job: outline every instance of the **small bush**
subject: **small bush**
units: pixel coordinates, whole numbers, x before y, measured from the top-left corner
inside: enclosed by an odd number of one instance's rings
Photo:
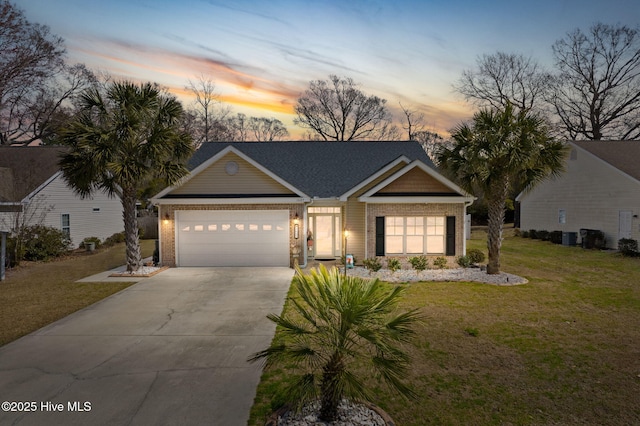
[[[478,249],[472,248],[467,250],[467,255],[469,258],[472,264],[477,264],[482,263],[485,261],[485,257],[484,253],[480,250]]]
[[[389,258],[387,261],[387,268],[393,272],[397,272],[396,271],[401,269],[401,265],[400,261],[396,258]]]
[[[532,239],[538,239],[538,234],[536,230],[535,229],[531,229],[530,231],[529,229],[529,237]]]
[[[382,265],[379,259],[374,257],[375,258],[368,258],[363,261],[364,267],[371,272],[375,272],[379,271],[382,267]]]
[[[100,247],[102,243],[100,239],[97,237],[88,237],[84,239],[81,245],[81,247],[84,247],[86,243],[94,243],[96,249]]]
[[[550,234],[550,241],[555,244],[562,244],[562,231],[552,231]]]
[[[517,237],[521,237],[522,235],[522,233],[520,229],[518,228],[514,228],[514,236]]]
[[[422,255],[420,256],[416,256],[408,258],[408,261],[416,271],[420,272],[428,268],[428,260],[426,256]]]
[[[447,267],[448,263],[447,259],[445,257],[441,257],[441,256],[434,259],[433,264],[436,267],[440,269],[444,269]]]
[[[638,241],[636,240],[623,238],[618,241],[618,248],[621,254],[626,257],[636,257],[640,255],[638,247]]]
[[[121,233],[116,233],[109,237],[105,239],[104,243],[103,244],[104,246],[109,247],[119,243],[123,243],[126,240],[124,232],[119,232]]]
[[[521,233],[521,237],[524,238],[529,238],[530,236],[529,231],[522,231]]]
[[[464,268],[467,268],[472,265],[472,263],[469,257],[470,256],[464,255],[463,256],[459,256],[456,260],[458,265]]]
[[[550,239],[549,235],[551,234],[548,231],[544,230],[539,230],[541,231],[537,231],[537,238],[543,241],[549,241]]]
[[[42,225],[36,225],[24,228],[22,232],[24,245],[24,254],[23,258],[26,260],[46,260],[50,258],[59,256],[65,253],[69,248],[71,242],[69,236],[60,230],[55,228]]]

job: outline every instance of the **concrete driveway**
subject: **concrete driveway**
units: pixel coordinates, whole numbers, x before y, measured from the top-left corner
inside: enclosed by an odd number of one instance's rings
[[[294,272],[287,268],[175,268],[159,273],[85,309],[0,348],[0,401],[17,402],[10,408],[21,409],[20,413],[0,411],[0,424],[41,425],[63,424],[68,425],[246,425],[261,373],[260,365],[246,363],[247,356],[268,346],[276,328],[264,317],[269,313],[280,313]]]

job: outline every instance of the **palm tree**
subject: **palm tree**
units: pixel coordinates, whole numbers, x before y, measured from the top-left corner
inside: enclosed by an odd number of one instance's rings
[[[287,393],[290,402],[296,409],[320,396],[320,420],[329,421],[336,419],[338,406],[343,397],[354,400],[371,400],[372,396],[354,369],[355,365],[367,367],[374,370],[402,396],[415,397],[414,393],[402,380],[407,373],[410,362],[408,355],[395,344],[408,341],[413,335],[412,325],[418,317],[417,310],[397,314],[393,312],[404,289],[398,286],[388,291],[378,279],[370,280],[342,275],[336,267],[329,272],[322,264],[318,270],[312,270],[309,275],[303,275],[299,268],[293,282],[296,296],[290,299],[292,309],[281,316],[269,314],[268,318],[280,327],[279,338],[274,340],[270,347],[253,355],[248,361],[264,360],[267,367],[278,365],[294,366],[306,372],[290,384]]]
[[[512,105],[508,104],[502,109],[483,109],[476,113],[471,124],[460,124],[452,133],[453,145],[449,147],[443,146],[437,154],[437,161],[441,168],[451,173],[464,188],[470,192],[483,191],[488,207],[488,257],[487,274],[498,274],[500,270],[500,253],[507,195],[512,187],[518,185],[526,190],[549,176],[557,176],[563,171],[566,148],[562,142],[553,140],[542,118],[527,111],[515,113]]]
[[[126,81],[113,83],[106,88],[104,95],[96,88],[89,89],[80,96],[80,112],[61,133],[61,142],[72,149],[61,158],[60,165],[65,178],[75,192],[85,198],[97,190],[103,190],[110,194],[119,196],[122,204],[126,244],[127,271],[135,271],[141,266],[141,259],[136,212],[137,193],[154,179],[161,178],[166,185],[174,183],[188,172],[185,162],[192,152],[191,137],[180,129],[180,121],[183,111],[180,102],[165,93],[156,85],[149,83],[139,85]]]

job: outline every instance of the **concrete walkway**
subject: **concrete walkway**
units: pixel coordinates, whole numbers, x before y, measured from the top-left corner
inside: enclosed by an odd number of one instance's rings
[[[261,373],[260,365],[246,363],[247,356],[268,346],[276,328],[264,317],[269,313],[280,313],[294,272],[287,268],[176,268],[164,271],[150,278],[142,278],[140,282],[104,300],[0,348],[0,401],[20,402],[19,412],[0,411],[0,424],[41,425],[246,425]]]

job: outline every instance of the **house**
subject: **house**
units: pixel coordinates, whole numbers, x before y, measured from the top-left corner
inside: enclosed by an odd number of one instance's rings
[[[619,239],[624,238],[640,239],[640,222],[638,218],[640,209],[640,141],[576,141],[568,143],[571,152],[566,161],[566,171],[560,177],[542,182],[529,192],[521,193],[516,199],[520,205],[520,228],[525,231],[530,229],[552,231],[575,232],[579,238],[580,229],[590,229],[604,232],[606,247],[616,248]]]
[[[64,148],[44,146],[36,147],[19,147],[5,146],[0,148],[0,231],[10,231],[16,228],[16,224],[32,225],[41,224],[62,230],[70,236],[73,245],[78,246],[86,237],[96,237],[103,239],[123,230],[122,207],[118,198],[113,198],[98,191],[92,198],[82,199],[76,195],[64,180],[58,164],[60,154],[64,152]]]
[[[307,142],[279,142],[205,143],[192,157],[189,164],[190,174],[178,184],[165,189],[151,200],[159,209],[160,260],[162,264],[173,266],[282,266],[305,265],[311,259],[338,259],[346,253],[354,255],[358,261],[371,257],[406,257],[421,254],[454,257],[465,253],[465,211],[474,198],[438,173],[420,145],[415,142]]]

